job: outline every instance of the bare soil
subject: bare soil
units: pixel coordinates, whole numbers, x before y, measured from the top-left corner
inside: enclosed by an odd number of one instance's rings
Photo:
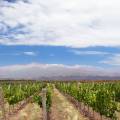
[[[74,106],[73,104],[68,101],[66,97],[61,94],[57,89],[54,89],[54,91],[52,99],[53,104],[52,105],[51,109],[50,120],[87,120],[89,119],[85,117],[81,114],[80,113]]]
[[[116,112],[117,120],[120,120],[120,112]]]
[[[42,120],[42,110],[37,104],[33,103],[28,103],[27,105],[14,116],[8,119],[11,120]]]

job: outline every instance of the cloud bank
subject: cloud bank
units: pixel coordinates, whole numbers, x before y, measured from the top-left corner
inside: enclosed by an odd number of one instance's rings
[[[113,56],[109,57],[105,60],[101,61],[101,63],[107,64],[111,65],[120,66],[120,54],[114,54],[116,55],[111,55]]]
[[[13,1],[9,2],[6,0],[2,0],[0,3],[0,44],[9,45],[43,45],[62,46],[80,48],[80,47],[99,46],[120,46],[120,33],[119,35],[120,27],[120,9],[119,4],[120,6],[120,1],[118,0],[98,0],[100,1],[94,0],[51,0],[11,0]]]
[[[76,55],[103,55],[101,56],[106,55],[110,55],[110,53],[108,52],[95,51],[86,51],[74,50],[69,51]]]
[[[30,63],[32,64],[20,65],[12,65],[8,66],[0,67],[0,78],[15,78],[19,79],[23,78],[28,79],[41,79],[43,77],[51,78],[58,77],[78,77],[85,76],[83,77],[90,76],[105,76],[114,77],[119,76],[119,74],[118,70],[114,71],[109,69],[104,69],[97,67],[81,65],[72,65],[74,66],[59,64],[46,64]]]

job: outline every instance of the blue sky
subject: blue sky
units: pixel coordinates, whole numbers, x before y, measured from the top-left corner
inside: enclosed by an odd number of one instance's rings
[[[46,0],[2,0],[0,3],[0,69],[1,73],[0,76],[4,76],[8,73],[12,74],[9,68],[17,70],[21,68],[26,70],[29,65],[31,71],[33,67],[41,66],[42,65],[54,68],[56,64],[60,72],[61,64],[67,69],[77,70],[76,65],[79,66],[79,70],[85,69],[89,73],[89,67],[95,70],[92,73],[99,74],[95,72],[101,70],[99,69],[110,71],[105,74],[112,73],[117,75],[118,69],[120,69],[120,33],[119,35],[120,27],[120,15],[119,0],[100,0],[99,2],[94,0],[50,0],[52,1]]]
[[[73,48],[57,46],[10,46],[0,45],[0,52],[1,50],[0,57],[1,60],[0,63],[1,66],[19,64],[27,64],[32,63],[51,64],[60,64],[73,65],[77,64],[84,65],[88,65],[104,67],[112,67],[113,65],[109,63],[103,63],[103,61],[107,61],[108,58],[113,57],[118,54],[120,53],[120,48],[116,47],[117,48],[111,47],[96,47],[78,48]]]

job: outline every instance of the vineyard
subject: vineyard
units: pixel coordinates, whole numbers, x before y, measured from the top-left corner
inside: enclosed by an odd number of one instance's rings
[[[84,82],[86,83],[79,82],[73,81],[75,82],[62,82],[58,81],[48,82],[50,81],[44,82],[11,82],[9,83],[4,81],[0,83],[0,120],[19,120],[32,120],[119,120],[120,118],[120,82],[99,82],[101,83],[93,82]]]
[[[23,107],[30,102],[38,104],[41,107],[47,107],[43,109],[43,110],[45,109],[46,115],[48,111],[49,111],[51,103],[51,99],[52,87],[49,86],[49,85],[42,83],[37,83],[21,84],[5,84],[7,83],[3,84],[2,85],[0,89],[0,97],[1,113],[2,114],[1,116],[2,118],[0,120],[3,119],[7,120],[11,116],[12,116]],[[5,109],[6,107],[7,105],[7,109]]]

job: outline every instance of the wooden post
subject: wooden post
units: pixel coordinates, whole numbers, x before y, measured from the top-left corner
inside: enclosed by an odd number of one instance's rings
[[[43,120],[47,120],[47,114],[46,101],[46,94],[47,90],[45,89],[46,88],[42,89],[42,101],[43,113]]]
[[[4,101],[4,96],[3,91],[1,86],[0,88],[0,104],[1,102],[0,106],[2,111],[3,120],[6,120],[5,110]]]
[[[95,120],[94,112],[94,108],[93,111],[93,117]]]

